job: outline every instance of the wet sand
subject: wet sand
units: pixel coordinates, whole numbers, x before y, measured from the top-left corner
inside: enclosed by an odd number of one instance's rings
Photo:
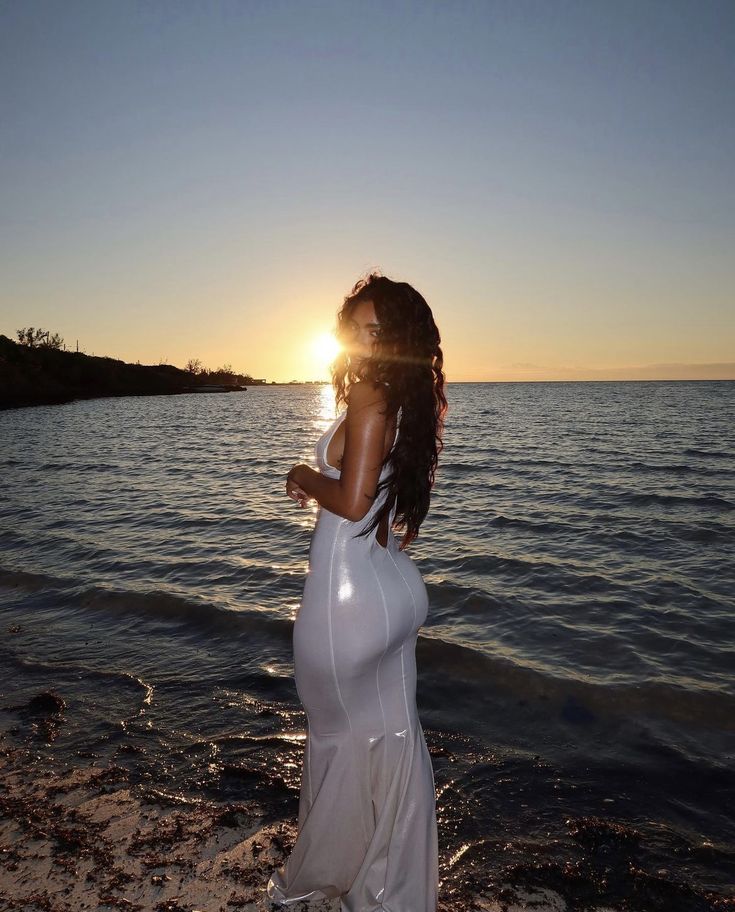
[[[270,871],[283,862],[296,837],[295,821],[264,824],[252,816],[245,805],[195,801],[140,784],[132,785],[124,767],[80,761],[78,766],[65,765],[36,753],[32,748],[10,746],[4,737],[0,742],[0,909],[27,912],[69,912],[87,909],[115,909],[136,912],[218,912],[277,910],[264,893]],[[560,895],[549,889],[529,891],[498,884],[498,898],[479,897],[461,905],[461,912],[565,912],[567,905]],[[297,903],[290,908],[296,911],[339,912],[339,900],[317,903]],[[439,912],[460,912],[460,905],[439,902]],[[597,912],[618,912],[608,907],[597,907]]]
[[[3,860],[0,875],[0,897],[3,909],[52,912],[104,908],[167,912],[271,909],[264,891],[271,869],[281,862],[296,833],[287,823],[262,826],[237,804],[196,803],[129,783],[127,771],[118,766],[56,767],[27,748],[0,747],[0,853]],[[321,903],[324,911],[338,908],[333,904]]]

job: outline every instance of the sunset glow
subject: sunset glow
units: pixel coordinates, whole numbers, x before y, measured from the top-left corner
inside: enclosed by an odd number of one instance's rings
[[[312,349],[315,359],[326,364],[332,361],[341,349],[341,347],[335,337],[330,333],[322,333],[314,338],[312,345]]]
[[[732,317],[735,161],[731,111],[735,72],[735,5],[731,2],[655,4],[336,4],[255,3],[199,4],[61,4],[45,1],[2,5],[0,36],[3,97],[2,214],[0,332],[13,340],[24,326],[59,334],[69,350],[145,364],[225,366],[268,383],[325,381],[338,346],[329,329],[353,284],[373,270],[412,286],[427,300],[440,331],[446,379],[454,381],[526,382],[735,378],[735,322]],[[367,34],[380,35],[379,47],[365,42]]]

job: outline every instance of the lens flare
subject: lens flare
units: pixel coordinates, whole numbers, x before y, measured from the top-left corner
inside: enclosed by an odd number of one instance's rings
[[[341,346],[332,333],[323,333],[314,338],[312,345],[312,349],[315,356],[322,361],[332,361],[341,350]]]

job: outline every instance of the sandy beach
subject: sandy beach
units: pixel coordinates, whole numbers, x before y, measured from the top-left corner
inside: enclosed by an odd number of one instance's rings
[[[263,825],[244,804],[191,801],[157,788],[131,785],[125,768],[80,760],[79,766],[61,765],[27,747],[12,747],[4,737],[0,743],[0,909],[27,912],[68,912],[86,909],[115,909],[136,912],[251,912],[277,909],[264,894],[270,870],[282,862],[296,837],[295,826],[284,821]],[[500,884],[497,899],[477,897],[471,904],[440,901],[439,912],[564,912],[568,907],[562,896],[549,889],[529,891]],[[339,900],[317,903],[296,903],[295,912],[339,912]],[[617,912],[609,907],[597,907],[596,912]]]
[[[3,862],[0,877],[0,898],[4,909],[57,911],[108,908],[165,912],[268,909],[270,905],[263,894],[270,870],[280,863],[295,834],[287,824],[261,826],[243,805],[194,802],[157,790],[131,786],[124,768],[113,766],[84,765],[58,768],[29,749],[3,746],[0,767],[2,777],[0,843]],[[335,908],[322,902],[321,909]]]

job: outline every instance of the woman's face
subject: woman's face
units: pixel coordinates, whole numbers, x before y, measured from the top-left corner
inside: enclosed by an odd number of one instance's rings
[[[372,300],[362,300],[354,307],[345,325],[345,334],[343,346],[351,361],[356,365],[373,354],[375,344],[380,334],[380,327]]]

